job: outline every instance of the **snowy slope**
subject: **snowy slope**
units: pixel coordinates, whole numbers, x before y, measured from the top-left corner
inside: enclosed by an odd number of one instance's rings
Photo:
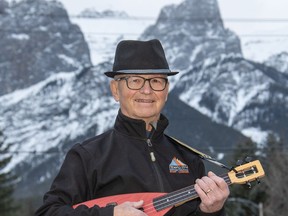
[[[111,126],[118,109],[113,99],[111,98],[108,87],[108,80],[103,76],[96,76],[99,70],[106,70],[102,67],[98,67],[94,70],[84,69],[70,73],[61,73],[51,76],[45,80],[26,89],[13,92],[0,98],[0,113],[2,113],[0,120],[0,126],[5,129],[5,134],[7,137],[6,143],[13,143],[10,152],[21,153],[14,157],[8,168],[10,168],[22,161],[28,161],[33,159],[33,152],[45,152],[54,149],[60,152],[64,151],[63,146],[68,142],[76,139],[87,134],[87,131],[92,130],[92,135],[102,132]],[[95,92],[90,90],[95,88]]]
[[[8,138],[6,143],[13,143],[11,150],[15,154],[9,168],[13,167],[17,164],[17,171],[22,174],[19,186],[23,193],[35,187],[35,183],[41,184],[51,180],[57,171],[64,157],[65,153],[74,143],[103,132],[113,124],[118,108],[110,94],[108,86],[108,80],[102,73],[111,68],[112,60],[117,42],[123,39],[138,39],[159,38],[163,43],[171,68],[180,68],[181,72],[176,80],[171,80],[171,88],[174,100],[178,106],[173,110],[167,111],[179,124],[180,133],[184,131],[183,136],[188,134],[189,140],[196,140],[208,147],[215,146],[214,139],[206,139],[214,136],[229,143],[235,142],[235,129],[251,136],[258,140],[263,139],[262,133],[273,130],[286,134],[287,130],[288,79],[286,71],[279,72],[279,68],[286,70],[281,63],[286,61],[287,55],[275,56],[266,63],[271,67],[245,59],[248,49],[241,47],[237,34],[225,29],[215,0],[192,0],[200,7],[195,9],[190,0],[178,5],[165,7],[157,20],[127,18],[123,19],[107,18],[94,19],[72,18],[72,22],[80,26],[91,52],[91,59],[96,68],[83,68],[73,71],[61,71],[57,74],[51,74],[41,81],[24,89],[0,97],[0,126]],[[210,15],[209,19],[194,23],[196,12]],[[185,111],[184,120],[177,119],[179,110]],[[262,52],[261,59],[273,52],[269,49]],[[194,125],[195,119],[200,119],[198,125]],[[251,46],[250,56],[255,49]],[[171,23],[167,16],[174,19]],[[44,189],[39,187],[39,193]],[[30,52],[37,57],[37,53]],[[226,126],[219,130],[222,125]]]
[[[277,25],[277,28],[267,31],[259,31],[255,33],[250,33],[251,36],[247,36],[243,35],[241,39],[243,54],[245,58],[259,62],[263,62],[269,59],[271,56],[279,54],[283,52],[287,52],[288,50],[288,25],[282,24],[281,22],[281,25]]]

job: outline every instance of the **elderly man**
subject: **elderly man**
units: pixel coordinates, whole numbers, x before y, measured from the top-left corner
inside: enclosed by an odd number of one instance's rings
[[[179,73],[170,70],[160,40],[140,41],[127,40],[119,43],[116,50],[113,70],[104,73],[111,79],[110,86],[113,97],[121,105],[113,128],[80,144],[76,144],[68,153],[63,164],[50,189],[45,195],[43,204],[36,213],[37,216],[44,215],[62,216],[67,215],[132,216],[167,215],[184,216],[188,215],[209,216],[221,216],[225,215],[223,206],[229,194],[228,186],[223,179],[210,172],[205,177],[205,168],[199,156],[190,150],[184,147],[164,133],[165,129],[168,125],[168,120],[161,112],[168,97],[169,87],[168,77]],[[187,191],[188,195],[196,192],[193,196],[186,198],[181,197],[182,189],[192,185],[192,190]],[[169,203],[175,196],[180,199],[175,203]],[[161,207],[157,203],[164,203]],[[172,195],[164,197],[167,193]]]

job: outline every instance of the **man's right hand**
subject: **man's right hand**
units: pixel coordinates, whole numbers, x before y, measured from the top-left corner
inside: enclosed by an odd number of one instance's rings
[[[143,200],[141,200],[137,202],[125,202],[121,204],[114,207],[114,216],[147,216],[143,211],[139,210],[143,205]]]

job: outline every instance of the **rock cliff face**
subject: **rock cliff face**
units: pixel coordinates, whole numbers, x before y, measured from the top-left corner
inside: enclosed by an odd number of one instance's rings
[[[88,46],[79,27],[71,23],[67,14],[61,4],[55,1],[33,0],[25,0],[10,6],[3,2],[0,17],[0,72],[0,95],[6,94],[18,89],[24,88],[36,83],[50,76],[59,72],[65,72],[74,71],[80,68],[91,64]]]
[[[160,38],[167,51],[167,56],[174,67],[181,70],[185,70],[193,64],[196,64],[206,58],[211,58],[218,57],[222,55],[242,55],[241,51],[240,40],[234,33],[229,30],[224,28],[218,5],[217,0],[188,0],[179,5],[174,5],[163,8],[155,25],[151,26],[142,34],[141,39]]]
[[[141,39],[159,38],[164,45],[170,64],[173,69],[180,69],[181,73],[176,77],[172,87],[175,94],[185,103],[201,112],[203,114],[210,117],[214,121],[236,129],[247,135],[251,136],[257,131],[267,133],[271,132],[277,134],[283,138],[287,139],[285,132],[287,128],[288,117],[285,110],[288,110],[287,95],[287,64],[283,64],[288,55],[284,53],[273,57],[265,64],[270,65],[270,67],[247,60],[243,58],[238,36],[229,30],[224,28],[218,5],[216,0],[205,0],[201,1],[193,0],[187,0],[178,5],[167,6],[162,10],[156,23],[148,28],[142,35]]]
[[[288,75],[288,52],[282,52],[272,56],[266,61],[263,63],[268,66],[273,67],[279,71],[287,75]]]

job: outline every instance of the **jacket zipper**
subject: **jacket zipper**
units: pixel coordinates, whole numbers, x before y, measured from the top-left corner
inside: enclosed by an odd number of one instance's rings
[[[151,139],[148,138],[147,141],[148,148],[149,150],[150,156],[152,163],[152,165],[155,171],[157,180],[158,180],[159,185],[160,189],[160,192],[164,192],[164,188],[162,176],[161,176],[158,165],[156,161],[156,158],[154,154],[153,147],[151,140]]]

